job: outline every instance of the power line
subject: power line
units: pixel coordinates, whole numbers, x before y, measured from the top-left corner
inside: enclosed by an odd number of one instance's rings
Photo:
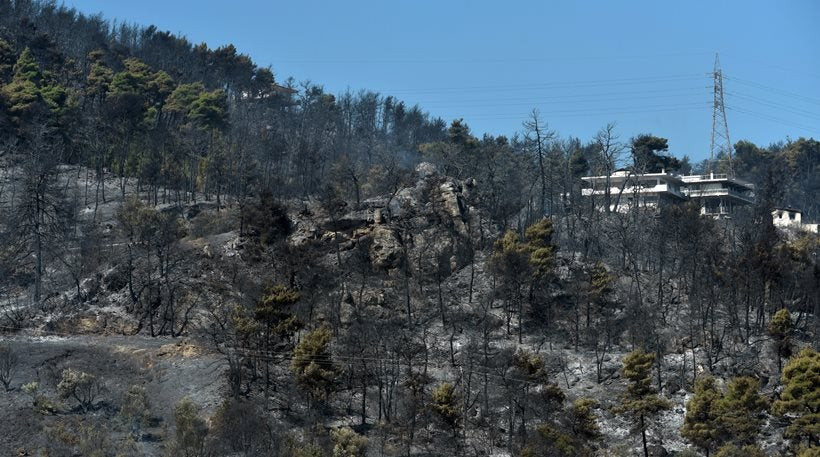
[[[793,107],[758,97],[735,92],[726,92],[726,94],[744,99],[766,106],[802,116],[806,116],[820,119],[820,114],[798,108]]]
[[[647,77],[601,80],[571,81],[548,83],[538,83],[495,85],[446,87],[413,89],[387,89],[373,90],[376,92],[394,94],[433,93],[442,92],[453,92],[499,90],[531,90],[535,88],[591,87],[613,85],[626,85],[647,84],[693,80],[703,80],[703,74],[678,75],[655,77]]]
[[[359,59],[343,58],[321,59],[277,59],[276,63],[321,64],[390,64],[419,63],[434,64],[438,63],[447,64],[480,63],[512,63],[516,62],[529,63],[534,62],[538,63],[543,62],[549,63],[562,62],[595,61],[626,60],[654,60],[666,57],[676,57],[708,55],[708,52],[682,52],[678,53],[668,53],[653,55],[632,55],[618,56],[612,55],[568,57],[560,58],[552,56],[546,57],[500,58],[496,57],[488,58],[419,58],[397,59]]]
[[[687,93],[671,94],[660,94],[644,96],[614,97],[602,97],[581,94],[569,96],[558,96],[559,100],[550,100],[550,98],[532,98],[528,99],[520,98],[517,100],[528,100],[520,102],[506,102],[511,99],[505,99],[503,102],[491,103],[486,102],[495,102],[498,100],[488,100],[485,102],[480,102],[470,103],[468,100],[461,104],[456,101],[438,102],[424,102],[424,106],[432,106],[439,109],[447,107],[452,107],[456,108],[461,106],[473,108],[487,107],[514,106],[553,105],[585,103],[614,102],[625,101],[663,99],[683,97],[691,97],[695,95],[703,95],[703,91],[698,89],[698,92],[691,91]]]
[[[820,130],[816,127],[812,127],[792,122],[744,108],[735,106],[727,106],[727,109],[736,112],[744,114],[759,119],[778,123],[784,125],[801,129],[816,134],[820,134]]]
[[[549,116],[561,117],[604,115],[638,114],[694,110],[701,110],[710,105],[706,102],[691,103],[678,105],[653,105],[661,108],[653,109],[642,109],[641,107],[627,108],[614,108],[602,110],[571,110],[544,112],[540,112],[542,117],[551,117]],[[476,119],[526,119],[530,113],[521,113],[485,114],[467,115],[463,113],[450,113],[436,116],[443,117],[456,118],[460,117]],[[653,108],[651,106],[643,108]]]
[[[806,102],[820,105],[820,100],[785,90],[761,84],[756,82],[735,77],[725,76],[726,79],[748,86],[766,90],[783,95],[795,98]]]
[[[504,100],[509,101],[526,101],[543,100],[566,99],[571,99],[575,97],[603,97],[651,93],[660,93],[657,97],[662,97],[671,92],[697,92],[703,94],[704,87],[687,87],[685,88],[666,89],[668,88],[633,91],[602,92],[594,93],[585,93],[561,95],[539,96],[538,98],[528,97],[505,97]],[[426,105],[432,103],[453,103],[486,102],[494,102],[498,99],[488,99],[470,99],[460,100],[456,99],[448,100],[444,100],[438,99],[425,101],[421,99],[418,103]]]

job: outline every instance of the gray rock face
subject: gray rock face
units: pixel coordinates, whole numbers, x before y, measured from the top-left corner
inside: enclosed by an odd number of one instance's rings
[[[376,197],[367,199],[359,209],[343,216],[332,224],[323,220],[295,221],[296,232],[291,237],[291,243],[303,243],[310,239],[331,239],[326,232],[332,231],[334,239],[350,240],[339,247],[343,250],[352,249],[358,242],[367,241],[367,251],[373,266],[378,269],[391,270],[404,266],[405,256],[409,256],[413,268],[423,273],[447,276],[469,264],[471,255],[481,239],[491,239],[493,230],[475,208],[470,206],[470,192],[476,185],[474,180],[461,181],[440,175],[435,166],[429,163],[420,163],[415,170],[417,180],[410,186],[400,189],[393,197]]]
[[[427,179],[433,176],[438,176],[438,171],[436,166],[428,162],[422,162],[416,166],[415,171],[418,176],[422,179]]]
[[[462,194],[462,186],[453,179],[448,179],[438,186],[438,194],[439,202],[447,217],[451,219],[456,230],[461,234],[466,235],[468,234],[466,223],[469,219],[468,210]]]
[[[369,234],[372,238],[372,242],[370,246],[369,253],[371,261],[374,267],[381,269],[389,269],[398,267],[403,259],[404,255],[404,250],[398,234],[393,228],[385,225],[375,225]]]

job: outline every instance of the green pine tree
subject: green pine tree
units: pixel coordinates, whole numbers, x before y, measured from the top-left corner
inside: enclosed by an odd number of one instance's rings
[[[11,82],[3,87],[1,92],[6,101],[9,113],[19,121],[35,112],[38,102],[42,101],[40,90],[40,85],[43,79],[43,75],[37,62],[31,52],[29,48],[25,48],[18,58],[13,68],[13,76]]]
[[[728,385],[726,394],[718,402],[717,408],[719,416],[719,422],[724,441],[732,442],[739,445],[753,444],[763,424],[760,414],[768,408],[768,403],[759,393],[759,381],[751,377],[739,377],[731,380]]]
[[[461,418],[460,396],[453,385],[446,382],[442,382],[432,391],[432,408],[453,431],[454,436],[458,428]]]
[[[171,444],[170,450],[174,456],[191,457],[205,456],[206,439],[209,431],[207,423],[200,415],[200,408],[187,397],[176,403],[173,413],[176,427],[175,428],[174,440]]]
[[[649,457],[646,433],[648,427],[647,420],[662,411],[671,409],[671,403],[663,397],[659,396],[652,386],[652,371],[655,360],[655,354],[646,352],[637,348],[623,359],[622,375],[630,382],[625,393],[621,398],[619,406],[615,408],[616,412],[627,416],[632,420],[636,430],[641,433],[644,457]]]
[[[266,342],[271,343],[270,338],[274,336],[281,338],[288,338],[301,328],[301,324],[297,317],[291,312],[291,307],[299,301],[301,297],[300,293],[296,290],[283,285],[275,285],[268,288],[263,296],[258,300],[254,309],[254,318],[258,321],[263,324],[266,332]]]
[[[571,410],[572,429],[577,436],[585,440],[593,440],[600,437],[600,429],[598,425],[597,418],[593,410],[597,403],[593,398],[587,397],[581,397],[573,402]]]
[[[686,403],[686,414],[684,420],[684,425],[681,431],[681,435],[696,446],[702,449],[707,457],[719,441],[719,417],[718,406],[722,396],[714,377],[703,377],[698,379],[695,385],[694,396]]]
[[[773,346],[777,356],[778,368],[778,372],[782,372],[782,358],[788,358],[791,354],[791,335],[793,326],[790,314],[788,310],[784,308],[776,312],[770,321],[768,330],[773,342]]]
[[[804,349],[787,363],[781,376],[781,381],[784,387],[779,399],[774,404],[774,412],[787,417],[791,421],[785,432],[785,437],[800,440],[805,440],[814,445],[820,437],[820,353],[810,347]]]
[[[324,326],[305,335],[302,340],[295,348],[291,363],[291,368],[298,382],[307,392],[312,400],[323,400],[329,397],[335,380],[336,370],[331,359],[330,352],[331,331]]]
[[[739,447],[733,444],[727,444],[720,448],[715,455],[715,457],[766,457],[766,454],[758,447],[754,445],[748,445],[741,447]]]
[[[360,435],[349,427],[342,427],[331,431],[331,439],[334,444],[332,455],[334,457],[363,457],[366,453],[368,441],[366,437]]]
[[[554,267],[555,259],[555,248],[552,244],[552,236],[554,231],[551,219],[544,218],[529,226],[525,231],[526,245],[530,252],[530,262],[536,276],[542,278],[551,273]]]

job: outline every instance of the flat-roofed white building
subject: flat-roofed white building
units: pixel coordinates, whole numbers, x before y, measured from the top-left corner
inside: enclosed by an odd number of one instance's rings
[[[625,211],[634,207],[658,208],[669,203],[677,203],[692,200],[700,204],[702,214],[718,217],[728,216],[735,208],[753,204],[755,200],[753,185],[740,179],[731,178],[724,174],[692,175],[682,176],[664,172],[657,173],[635,174],[628,170],[619,170],[608,176],[589,176],[581,178],[584,183],[582,196],[594,198],[597,206],[605,208],[608,195],[610,211]]]
[[[686,197],[682,190],[683,182],[679,176],[664,172],[657,173],[635,174],[627,170],[619,170],[608,176],[590,176],[581,178],[585,184],[581,195],[588,197],[596,197],[598,205],[604,205],[608,194],[611,211],[624,211],[637,205],[642,207],[655,208],[667,203],[676,203],[685,201]]]
[[[728,215],[737,207],[755,204],[754,186],[750,183],[736,178],[732,178],[725,174],[717,174],[711,173],[707,175],[696,175],[682,176],[681,178],[685,184],[683,188],[684,194],[691,200],[700,201],[702,213],[715,216],[723,216]]]

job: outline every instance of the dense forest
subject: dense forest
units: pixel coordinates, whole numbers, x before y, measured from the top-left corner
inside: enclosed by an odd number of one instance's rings
[[[668,140],[650,133],[622,139],[614,122],[586,140],[557,133],[535,110],[511,136],[476,136],[463,119],[442,120],[387,94],[368,92],[329,94],[318,84],[279,78],[230,44],[214,49],[153,28],[112,22],[45,1],[0,0],[0,383],[0,449],[4,455],[82,456],[318,456],[461,455],[558,456],[621,455],[816,456],[820,451],[820,355],[816,352],[820,327],[820,243],[816,234],[774,228],[771,210],[788,206],[802,209],[804,220],[820,220],[820,142],[810,138],[788,139],[764,146],[741,140],[710,164],[668,154]],[[610,174],[620,168],[634,172],[731,173],[755,184],[756,203],[722,219],[705,218],[693,203],[612,212],[584,194],[582,176]]]

